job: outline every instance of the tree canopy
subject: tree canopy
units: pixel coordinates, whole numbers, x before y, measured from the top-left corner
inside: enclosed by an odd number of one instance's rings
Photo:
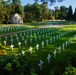
[[[73,14],[72,6],[69,6],[69,8],[65,7],[67,6],[62,6],[58,9],[60,10],[55,10],[55,11],[50,9],[48,6],[47,2],[52,1],[53,1],[53,2],[57,0],[50,0],[44,1],[46,0],[41,0],[42,4],[40,4],[36,3],[40,0],[34,0],[37,1],[33,4],[28,4],[24,6],[21,5],[21,0],[5,0],[7,1],[3,0],[0,0],[0,23],[5,23],[6,24],[11,23],[11,14],[15,14],[16,13],[20,14],[23,18],[24,22],[36,22],[46,20],[52,20],[55,15],[55,19],[62,19],[63,20],[64,19],[69,21],[73,20],[76,21],[76,16],[75,18],[76,14],[76,8]],[[61,2],[61,0],[58,0],[58,2]]]

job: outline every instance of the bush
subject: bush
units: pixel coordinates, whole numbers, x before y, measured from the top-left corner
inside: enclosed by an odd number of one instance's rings
[[[67,66],[63,75],[75,75],[74,72],[74,68],[70,65],[68,65],[68,68]]]
[[[32,74],[36,75],[34,72],[34,70],[31,66],[31,62],[26,58],[27,57],[20,54],[21,55],[12,55],[14,54],[0,58],[0,75],[34,75]]]

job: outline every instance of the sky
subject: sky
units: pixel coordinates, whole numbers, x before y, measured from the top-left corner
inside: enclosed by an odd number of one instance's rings
[[[65,0],[62,2],[57,2],[51,6],[48,7],[53,10],[54,8],[54,6],[58,6],[59,7],[63,5],[67,7],[69,7],[71,4],[74,12],[75,8],[76,8],[76,0]],[[32,4],[36,1],[32,0],[21,0],[23,6],[29,4],[27,3]],[[38,3],[40,3],[39,1]]]

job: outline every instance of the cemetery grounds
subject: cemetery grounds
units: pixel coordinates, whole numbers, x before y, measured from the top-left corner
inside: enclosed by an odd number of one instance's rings
[[[24,53],[29,60],[31,60],[32,65],[36,71],[37,74],[40,75],[60,75],[65,72],[64,71],[68,65],[68,63],[72,65],[74,69],[74,75],[76,75],[76,62],[75,64],[76,60],[76,25],[50,25],[46,24],[48,25],[38,25],[40,26],[36,25],[37,26],[33,25],[10,25],[12,26],[8,25],[7,26],[5,25],[0,27],[0,56],[10,55],[11,54],[15,54],[17,55],[21,53],[23,49],[24,52],[25,50],[25,53]],[[42,69],[41,71],[40,68],[38,64],[39,64],[40,60],[44,61],[43,62]],[[49,53],[51,55],[50,59],[50,63],[48,65],[48,62],[47,57]],[[32,47],[32,52],[30,55],[30,51],[29,48]],[[56,49],[56,57],[54,57],[54,52]],[[12,45],[10,44],[14,45],[13,50],[12,49],[10,46]],[[37,50],[36,46],[37,44],[39,45],[38,50]],[[20,42],[21,43],[20,48],[18,44],[18,43]],[[42,42],[44,42],[44,47],[42,47]],[[61,47],[60,51],[59,48],[59,47]],[[6,41],[6,43],[3,42]],[[25,41],[26,39],[26,43]]]

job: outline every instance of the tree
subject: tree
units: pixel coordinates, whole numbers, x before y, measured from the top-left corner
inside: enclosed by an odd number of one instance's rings
[[[28,4],[25,6],[24,7],[24,15],[25,13],[24,21],[27,22],[31,22],[33,20],[34,16],[32,9],[32,5]]]
[[[72,6],[70,5],[68,9],[68,11],[66,19],[69,21],[73,20],[73,15]]]
[[[49,9],[48,16],[48,20],[54,19],[53,18],[52,11],[53,10]]]
[[[59,10],[55,10],[55,19],[58,19],[59,17]]]
[[[76,9],[75,7],[75,11],[73,15],[73,20],[76,21]]]
[[[60,7],[59,18],[63,20],[64,19],[66,19],[67,13],[67,7],[63,6]]]
[[[1,58],[0,56],[0,75],[32,75],[32,73],[35,73],[33,69],[31,66],[31,62],[26,58],[26,56],[21,54],[17,55],[11,54],[13,55],[9,55]],[[35,75],[37,74],[33,74]]]
[[[25,16],[24,20],[30,22],[34,21],[39,22],[37,21],[41,20],[42,15],[41,17],[42,14],[42,10],[39,4],[35,2],[35,3],[31,5],[29,4],[28,4],[25,6],[24,7]]]
[[[21,15],[23,17],[24,17],[24,13],[23,8],[21,4],[20,0],[12,0],[12,4],[11,7],[12,9],[11,14],[13,14],[17,13]]]
[[[42,11],[42,15],[41,15],[43,20],[49,19],[48,18],[48,16],[49,10],[47,6],[47,2],[46,4],[44,3],[42,4],[41,5]]]
[[[9,2],[10,1],[6,1],[2,0],[0,3],[0,22],[3,23],[10,23],[10,16],[11,8]]]
[[[12,0],[12,4],[21,4],[21,1],[19,0]]]
[[[34,15],[34,19],[36,20],[37,23],[40,19],[41,21],[42,10],[39,4],[35,2],[32,6],[32,10]]]

